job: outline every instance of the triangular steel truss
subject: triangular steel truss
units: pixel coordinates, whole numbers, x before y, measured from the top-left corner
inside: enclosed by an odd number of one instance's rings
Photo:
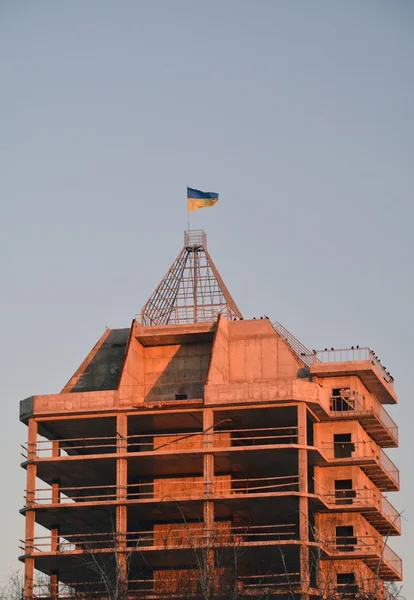
[[[141,324],[148,325],[183,324],[214,321],[220,313],[228,319],[242,318],[242,315],[224,283],[207,250],[207,237],[204,231],[200,230],[185,231],[184,246],[167,273],[146,303],[141,312]]]

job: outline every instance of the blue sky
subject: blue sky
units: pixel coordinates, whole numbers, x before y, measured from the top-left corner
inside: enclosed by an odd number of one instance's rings
[[[18,556],[17,539],[23,535],[23,519],[18,513],[24,490],[24,473],[19,470],[19,446],[27,436],[17,417],[19,400],[31,394],[59,392],[106,327],[128,326],[180,249],[186,222],[185,185],[220,192],[217,206],[193,213],[191,226],[207,230],[210,251],[233,296],[247,318],[264,314],[281,322],[311,348],[368,345],[375,350],[395,378],[401,404],[390,412],[400,423],[401,449],[389,451],[402,470],[402,492],[390,498],[407,519],[402,540],[390,540],[405,562],[405,596],[414,595],[412,539],[414,535],[412,453],[414,411],[411,398],[413,330],[413,288],[414,78],[414,5],[408,0],[349,0],[345,2],[293,0],[125,1],[96,0],[63,2],[1,0],[0,9],[1,136],[0,141],[0,255],[2,279],[0,364],[3,400],[1,427],[3,489],[1,520],[0,575],[6,575]]]

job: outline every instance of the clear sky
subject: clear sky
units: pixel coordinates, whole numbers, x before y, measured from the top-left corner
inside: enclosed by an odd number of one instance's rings
[[[390,543],[405,561],[405,596],[414,598],[413,547],[414,530],[413,421],[412,374],[413,370],[414,6],[412,0],[207,0],[107,0],[0,0],[0,175],[1,345],[2,417],[0,421],[1,475],[0,574],[5,576],[16,563],[18,538],[23,535],[24,519],[18,514],[24,491],[24,472],[20,468],[19,444],[26,440],[26,428],[18,423],[18,400],[33,394],[59,392],[106,327],[127,327],[181,248],[186,221],[185,186],[220,192],[218,205],[192,214],[192,227],[207,230],[211,255],[245,317],[265,315],[281,322],[311,348],[370,345],[395,377],[401,405],[389,411],[400,423],[401,449],[389,451],[402,470],[402,493],[389,496],[406,518],[403,538]]]

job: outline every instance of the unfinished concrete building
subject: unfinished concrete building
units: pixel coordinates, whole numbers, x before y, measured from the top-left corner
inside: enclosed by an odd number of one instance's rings
[[[131,327],[106,331],[59,394],[33,396],[21,401],[21,419],[29,427],[22,466],[28,471],[24,513],[26,524],[22,558],[25,568],[24,599],[45,598],[267,598],[274,596],[292,599],[391,597],[383,582],[402,580],[401,560],[388,546],[389,536],[400,535],[400,516],[384,494],[399,489],[399,472],[383,449],[398,446],[398,428],[383,406],[397,402],[392,378],[370,349],[355,347],[343,350],[309,351],[281,325],[266,318],[244,319],[221,278],[207,250],[206,235],[201,231],[186,231],[184,248]],[[36,583],[35,570],[50,576],[50,584]]]

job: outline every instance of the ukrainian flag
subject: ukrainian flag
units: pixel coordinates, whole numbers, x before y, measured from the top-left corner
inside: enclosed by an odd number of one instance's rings
[[[212,206],[218,201],[218,194],[211,192],[205,192],[187,187],[188,211],[192,211],[201,208],[205,207]]]

